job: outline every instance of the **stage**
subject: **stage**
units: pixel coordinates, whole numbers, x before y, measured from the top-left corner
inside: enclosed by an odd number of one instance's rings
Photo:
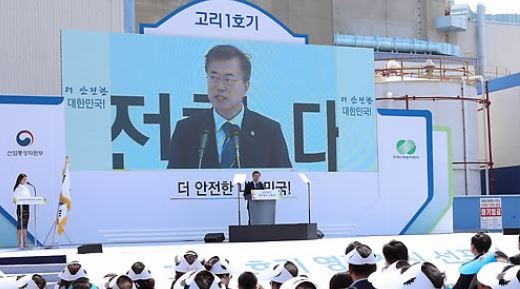
[[[189,250],[194,250],[201,256],[207,259],[215,255],[222,256],[229,259],[233,268],[236,272],[231,280],[236,283],[239,274],[244,271],[258,272],[261,279],[264,270],[283,260],[292,260],[300,269],[300,274],[307,275],[316,281],[323,288],[327,288],[330,277],[338,272],[346,271],[347,267],[343,257],[345,248],[350,242],[357,240],[370,246],[378,254],[378,259],[381,263],[381,249],[384,244],[393,239],[402,240],[408,247],[411,261],[430,261],[446,272],[449,284],[454,283],[458,275],[458,267],[464,262],[473,258],[469,250],[470,239],[473,234],[462,233],[458,234],[391,236],[358,237],[346,238],[326,238],[317,240],[297,241],[230,243],[217,243],[207,244],[196,242],[129,244],[107,244],[103,246],[103,253],[85,254],[78,255],[76,247],[65,247],[58,249],[48,249],[19,251],[6,249],[0,251],[0,259],[10,257],[18,257],[66,255],[68,261],[78,260],[82,263],[93,281],[97,282],[108,273],[125,273],[134,261],[143,261],[151,271],[156,280],[157,288],[169,288],[174,275],[173,262],[175,256]],[[494,232],[491,236],[493,240],[492,248],[503,251],[509,255],[518,254],[518,235],[505,236]],[[260,280],[266,289],[270,286],[268,280]]]

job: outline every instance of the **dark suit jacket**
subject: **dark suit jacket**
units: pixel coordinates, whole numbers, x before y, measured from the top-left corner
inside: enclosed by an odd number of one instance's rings
[[[287,145],[285,140],[279,123],[245,108],[240,134],[240,159],[242,168],[291,168],[291,162],[288,155]],[[209,130],[209,136],[202,163],[202,168],[220,168],[216,143],[215,124],[212,110],[207,110],[178,121],[175,128],[171,141],[168,168],[198,168],[198,154],[200,143],[200,138],[202,130]]]
[[[254,187],[254,183],[252,182],[248,182],[245,184],[244,193],[244,197],[246,198],[251,195],[251,190],[255,189]],[[265,188],[262,182],[259,182],[256,189],[263,189]]]

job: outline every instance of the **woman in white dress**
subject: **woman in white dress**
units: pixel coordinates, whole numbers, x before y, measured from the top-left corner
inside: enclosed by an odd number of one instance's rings
[[[27,228],[29,220],[29,205],[16,205],[17,225],[17,231],[18,247],[23,249],[22,244],[22,239],[24,247],[28,247],[27,238]],[[27,175],[23,174],[19,174],[17,178],[16,183],[14,187],[14,201],[18,198],[27,198],[31,196],[30,192],[26,184],[27,182]]]

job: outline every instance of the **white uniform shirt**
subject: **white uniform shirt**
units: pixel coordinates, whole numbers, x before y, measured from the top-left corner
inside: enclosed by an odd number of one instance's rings
[[[31,194],[27,186],[25,185],[19,184],[21,185],[18,185],[14,192],[13,196],[15,199],[20,198],[30,198],[31,196]]]

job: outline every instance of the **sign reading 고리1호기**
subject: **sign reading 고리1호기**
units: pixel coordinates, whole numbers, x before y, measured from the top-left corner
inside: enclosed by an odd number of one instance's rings
[[[377,171],[375,106],[373,78],[373,51],[368,49],[186,38],[67,31],[62,34],[63,56],[63,94],[65,98],[67,151],[75,161],[74,170],[100,170],[123,169],[135,170],[177,168],[191,169],[202,168],[218,168],[218,154],[223,154],[218,142],[217,115],[209,96],[214,88],[228,100],[233,96],[243,97],[244,109],[236,121],[240,129],[240,155],[242,168],[279,168],[315,171]],[[211,49],[223,45],[237,49],[246,56],[250,63],[250,80],[233,77],[225,87],[215,88],[205,67],[205,56]],[[202,163],[197,161],[201,133],[207,130],[209,137]],[[214,79],[219,85],[228,80],[219,76]],[[242,85],[240,92],[231,89],[232,85]]]

